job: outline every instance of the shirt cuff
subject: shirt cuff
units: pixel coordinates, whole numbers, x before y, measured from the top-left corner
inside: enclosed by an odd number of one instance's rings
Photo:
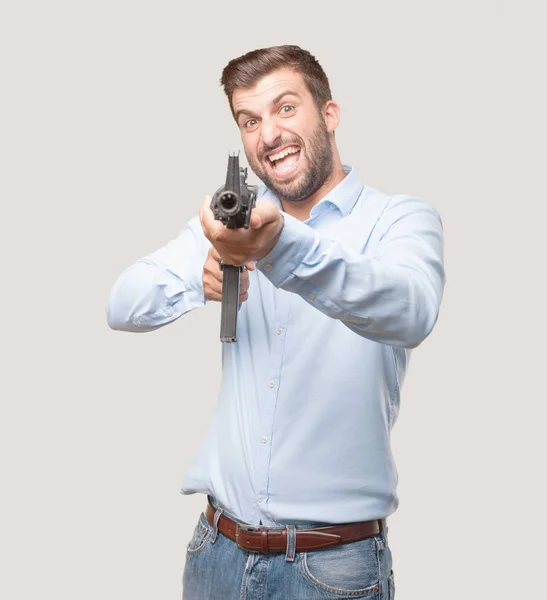
[[[311,227],[283,212],[284,225],[277,243],[270,252],[256,263],[257,268],[278,288],[290,280],[294,272],[314,245],[315,239],[315,234]]]

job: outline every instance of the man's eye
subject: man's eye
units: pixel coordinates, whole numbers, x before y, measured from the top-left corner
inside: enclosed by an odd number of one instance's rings
[[[257,120],[255,119],[250,119],[244,123],[244,128],[248,129],[253,127],[256,126],[257,122]]]
[[[280,110],[281,113],[286,114],[287,114],[293,111],[294,110],[294,106],[290,105],[283,105]]]

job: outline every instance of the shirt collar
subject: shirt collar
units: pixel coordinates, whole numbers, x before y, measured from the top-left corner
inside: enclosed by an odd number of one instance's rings
[[[345,216],[349,214],[363,190],[364,186],[360,181],[354,168],[348,165],[342,165],[347,176],[311,209],[310,216],[312,217],[332,205],[339,209],[342,215]],[[265,198],[273,200],[282,209],[281,203],[276,195],[268,187],[262,186],[258,194],[259,199]]]

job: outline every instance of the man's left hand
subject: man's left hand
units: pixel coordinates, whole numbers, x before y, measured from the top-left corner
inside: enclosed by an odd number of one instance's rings
[[[220,221],[214,219],[214,214],[210,207],[212,197],[206,196],[199,213],[201,225],[205,235],[218,252],[225,264],[237,266],[261,259],[271,251],[276,244],[283,228],[284,222],[283,217],[275,203],[270,200],[259,200],[252,210],[249,229],[240,228],[229,229]]]

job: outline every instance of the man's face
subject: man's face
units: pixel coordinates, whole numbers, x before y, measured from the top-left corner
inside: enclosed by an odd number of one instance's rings
[[[280,69],[264,77],[252,88],[237,88],[232,95],[233,108],[241,134],[246,156],[252,170],[278,197],[286,201],[297,202],[307,198],[322,186],[334,169],[334,159],[329,132],[301,75],[289,69]]]

